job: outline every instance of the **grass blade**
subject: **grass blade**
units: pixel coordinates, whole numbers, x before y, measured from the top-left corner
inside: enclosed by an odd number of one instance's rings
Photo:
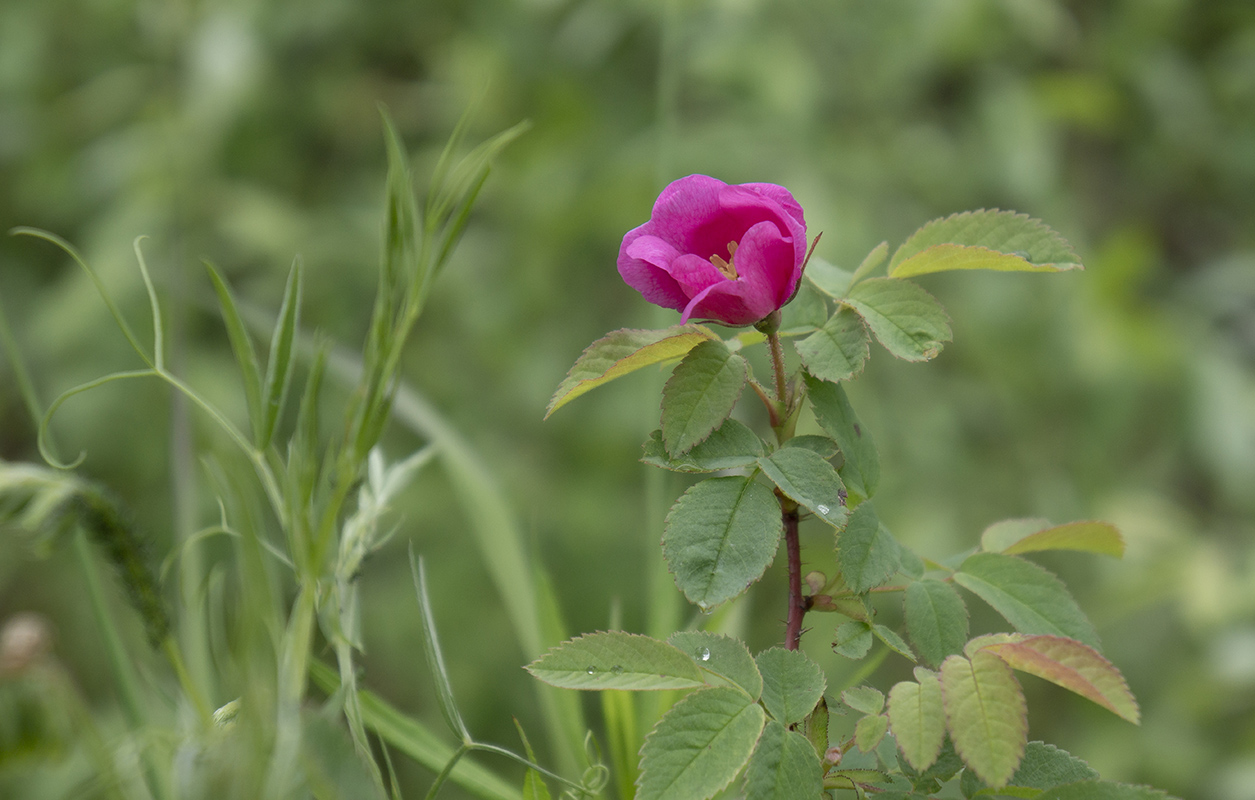
[[[473,742],[457,708],[439,643],[427,588],[424,565],[421,558],[415,559],[412,549],[410,554],[411,568],[419,604],[424,637],[424,651],[437,688],[437,695],[441,710],[447,723],[454,734],[460,737],[463,743],[468,745]]]
[[[277,426],[294,367],[293,346],[298,325],[301,290],[301,263],[299,256],[294,262],[289,274],[283,300],[271,341],[263,393],[264,400],[261,434],[256,443],[259,450],[265,450],[272,439]]]
[[[261,440],[263,417],[261,402],[261,371],[256,351],[238,310],[233,294],[215,266],[206,259],[204,263],[218,298],[223,320],[234,355],[242,375],[249,416],[253,427],[255,443]]]

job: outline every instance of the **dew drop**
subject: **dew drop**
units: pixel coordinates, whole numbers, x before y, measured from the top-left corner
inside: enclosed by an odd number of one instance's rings
[[[704,661],[709,661],[710,657],[710,652],[709,648],[702,648],[698,653],[700,660]]]
[[[590,665],[586,668],[587,673],[591,675],[596,673],[596,669],[594,666]]]
[[[610,672],[616,675],[620,675],[624,672],[624,668],[620,665],[616,664],[611,667]]]
[[[815,507],[821,515],[828,515],[831,509],[826,505],[820,504]]]

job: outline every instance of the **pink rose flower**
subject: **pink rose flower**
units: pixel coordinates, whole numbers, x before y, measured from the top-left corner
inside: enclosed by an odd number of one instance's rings
[[[730,185],[705,175],[691,175],[667,185],[655,203],[649,221],[624,235],[617,262],[620,276],[651,303],[682,312],[682,323],[693,319],[714,321],[732,326],[750,325],[763,320],[789,301],[795,293],[807,254],[806,229],[802,208],[785,188],[765,183]]]

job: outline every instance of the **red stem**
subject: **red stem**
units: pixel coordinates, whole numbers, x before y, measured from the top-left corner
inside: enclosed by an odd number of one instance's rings
[[[788,604],[788,616],[786,624],[785,647],[791,650],[798,650],[802,628],[802,622],[806,610],[801,588],[802,581],[801,574],[800,546],[798,532],[799,512],[796,506],[789,510],[784,510],[783,505],[786,501],[782,498],[782,515],[788,562],[789,597]]]

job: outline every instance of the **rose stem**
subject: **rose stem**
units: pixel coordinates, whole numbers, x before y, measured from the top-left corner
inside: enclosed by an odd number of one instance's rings
[[[805,612],[804,601],[801,590],[801,567],[798,531],[799,511],[795,505],[791,510],[783,510],[782,515],[785,531],[785,536],[788,564],[789,591],[788,616],[786,624],[785,647],[790,650],[796,650],[799,646],[803,617]],[[782,497],[782,509],[785,502]]]
[[[767,335],[775,379],[777,398],[781,407],[781,416],[782,420],[789,416],[787,393],[787,385],[783,349],[778,334],[773,332]]]
[[[798,650],[805,607],[801,589],[801,571],[800,546],[798,533],[799,513],[797,504],[777,492],[781,505],[788,564],[789,597],[785,641],[785,649]],[[780,445],[790,437],[791,426],[786,422],[791,415],[788,398],[783,349],[778,334],[774,331],[767,333],[780,411],[780,424],[776,430]]]

